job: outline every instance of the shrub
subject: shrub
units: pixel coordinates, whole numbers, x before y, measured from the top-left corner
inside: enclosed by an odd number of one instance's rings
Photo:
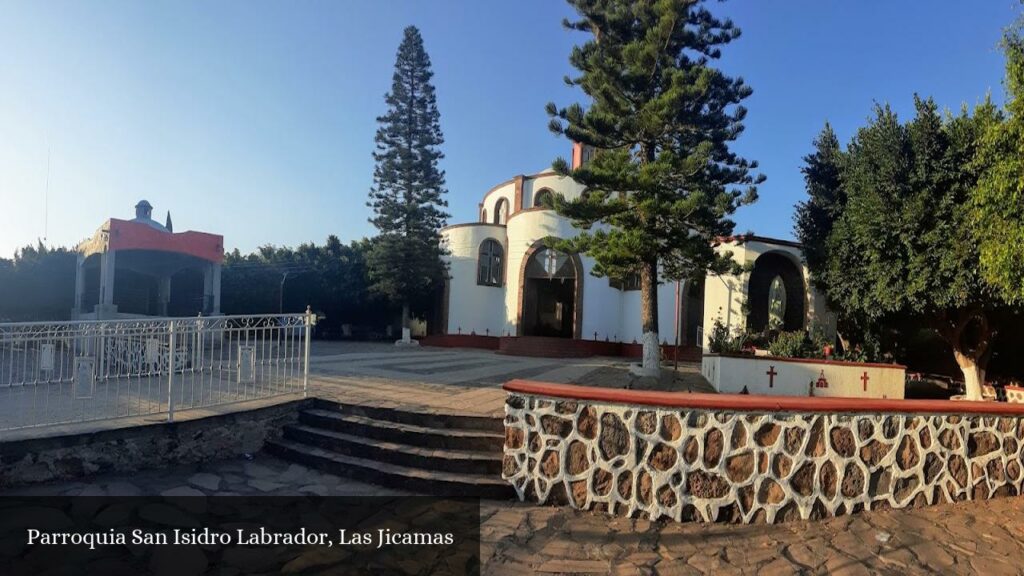
[[[742,335],[738,334],[731,334],[728,328],[720,320],[716,319],[708,338],[708,346],[711,353],[738,353],[742,351],[744,339]]]
[[[801,331],[793,331],[791,332],[780,332],[776,338],[769,345],[769,351],[771,355],[781,357],[804,358],[810,343],[805,332]]]

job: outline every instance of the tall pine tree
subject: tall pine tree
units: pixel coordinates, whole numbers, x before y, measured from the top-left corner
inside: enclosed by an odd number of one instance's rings
[[[401,306],[403,328],[409,328],[410,303],[431,292],[445,275],[439,231],[446,223],[445,174],[437,165],[443,155],[439,148],[443,142],[429,56],[424,49],[422,37],[416,27],[408,26],[398,50],[391,91],[385,96],[388,112],[377,119],[379,126],[376,136],[374,183],[370,191],[368,205],[375,212],[370,221],[379,231],[367,261],[371,289]]]
[[[812,279],[818,287],[822,288],[821,279],[817,277],[817,272],[822,270],[827,256],[825,252],[825,242],[832,230],[834,223],[842,212],[846,199],[840,180],[842,153],[839,142],[831,126],[827,123],[813,143],[815,151],[804,158],[805,166],[801,169],[804,178],[808,199],[797,204],[794,219],[794,229],[797,237],[803,245],[803,254],[812,273]]]
[[[756,185],[764,178],[751,172],[757,166],[731,152],[728,145],[741,134],[746,110],[740,104],[752,91],[740,78],[730,78],[712,65],[722,47],[741,35],[731,21],[718,19],[703,6],[703,0],[568,0],[580,19],[563,23],[567,28],[591,34],[590,40],[572,50],[570,62],[580,75],[566,80],[589,96],[589,105],[548,106],[551,131],[597,149],[592,160],[572,171],[561,158],[554,163],[555,170],[587,186],[587,193],[577,200],[554,199],[555,208],[585,231],[572,240],[554,244],[561,249],[587,253],[596,260],[595,274],[617,277],[638,273],[641,283],[641,313],[644,375],[657,375],[659,355],[657,287],[662,277],[671,280],[737,269],[729,254],[715,254],[713,240],[731,233],[735,224],[728,218],[738,206],[756,200]]]

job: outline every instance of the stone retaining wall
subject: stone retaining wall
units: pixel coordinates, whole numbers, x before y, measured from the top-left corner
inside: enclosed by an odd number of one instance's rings
[[[74,478],[106,472],[129,472],[168,465],[183,464],[231,457],[259,451],[266,440],[280,436],[282,427],[297,420],[298,411],[314,400],[295,401],[243,411],[220,414],[171,423],[156,423],[83,433],[0,442],[0,488]]]
[[[507,401],[503,477],[513,484],[520,498],[624,515],[683,520],[772,523],[789,520],[827,517],[870,509],[887,509],[1014,495],[1021,491],[1024,420],[1020,412],[999,415],[937,413],[933,411],[963,403],[893,400],[928,412],[797,411],[739,408],[759,401],[752,396],[652,393],[604,390],[598,395],[667,399],[673,403],[696,399],[696,407],[641,405],[566,397],[585,387],[512,382]],[[786,400],[828,404],[839,399],[799,399]],[[727,406],[733,401],[735,409],[702,406],[713,402]],[[540,392],[555,389],[557,395]]]

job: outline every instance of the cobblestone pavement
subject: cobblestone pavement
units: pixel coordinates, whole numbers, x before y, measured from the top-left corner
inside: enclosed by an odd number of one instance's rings
[[[804,521],[771,526],[661,522],[611,517],[604,514],[510,502],[484,501],[481,507],[481,533],[484,574],[504,575],[541,574],[842,574],[1020,574],[1024,552],[1024,498],[1004,498],[976,503],[964,503],[898,511],[869,512],[821,521]],[[6,491],[0,495],[133,495],[144,494],[191,495],[269,494],[394,495],[398,492],[325,474],[260,453],[252,460],[238,459],[123,475],[96,476],[85,482],[62,482]]]
[[[311,395],[343,402],[421,410],[429,412],[455,412],[503,417],[504,394],[500,385],[512,379],[519,378],[561,383],[576,383],[605,387],[623,387],[629,380],[627,359],[598,357],[561,359],[507,356],[484,350],[423,347],[402,348],[389,343],[313,341],[311,350],[310,375]],[[709,391],[709,386],[699,373],[699,365],[680,363],[678,374],[666,369],[665,385],[657,389]]]

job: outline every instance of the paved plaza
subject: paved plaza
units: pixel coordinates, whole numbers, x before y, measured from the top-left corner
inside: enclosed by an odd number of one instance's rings
[[[1024,498],[1002,498],[993,500],[886,512],[868,512],[821,521],[805,521],[776,525],[707,525],[610,517],[605,514],[511,502],[484,501],[481,508],[481,554],[485,574],[517,576],[524,574],[620,574],[627,575],[724,574],[975,574],[989,576],[1021,573],[1019,558],[1024,557]],[[307,494],[344,496],[397,495],[401,493],[349,480],[276,459],[262,453],[249,460],[245,458],[129,474],[99,476],[83,481],[61,482],[0,492],[0,495],[284,495]]]

